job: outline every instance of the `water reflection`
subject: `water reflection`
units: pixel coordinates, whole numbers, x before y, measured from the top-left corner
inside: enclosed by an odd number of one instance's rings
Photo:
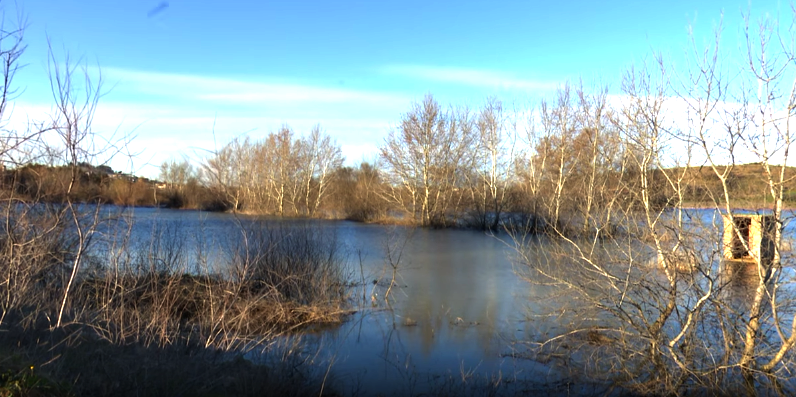
[[[504,242],[481,233],[464,231],[397,230],[389,228],[350,224],[351,232],[358,238],[346,240],[353,244],[364,244],[372,259],[366,266],[380,281],[377,289],[381,298],[389,285],[392,270],[384,260],[385,245],[399,233],[398,240],[411,233],[411,238],[404,247],[398,269],[397,286],[392,289],[390,302],[379,301],[378,307],[365,310],[352,322],[325,336],[325,344],[337,346],[333,353],[339,356],[334,373],[345,378],[364,376],[359,380],[366,389],[377,390],[387,382],[395,382],[396,387],[404,387],[408,377],[420,374],[443,374],[466,372],[494,373],[500,370],[511,374],[514,365],[500,356],[507,350],[505,340],[500,337],[511,333],[525,315],[522,311],[529,296],[528,286],[515,275],[508,259],[508,248]]]
[[[339,327],[325,328],[305,337],[309,356],[328,369],[327,379],[337,390],[368,395],[385,390],[394,390],[396,394],[428,392],[435,384],[435,376],[500,375],[544,382],[556,380],[550,367],[530,360],[514,360],[506,357],[512,353],[517,340],[528,341],[561,334],[573,326],[587,327],[605,319],[605,313],[592,312],[567,289],[556,289],[528,283],[512,265],[513,242],[479,232],[455,230],[431,230],[336,221],[279,220],[268,218],[184,211],[137,209],[131,212],[131,241],[142,246],[167,238],[178,239],[188,271],[215,271],[222,268],[229,251],[243,238],[242,228],[265,224],[271,227],[306,225],[333,235],[344,248],[349,260],[347,271],[352,282],[352,299],[359,311]],[[689,227],[702,230],[699,234],[706,246],[691,247],[711,274],[732,275],[721,288],[733,304],[731,317],[742,315],[757,282],[755,266],[719,269],[719,232],[714,211],[696,213]],[[643,242],[618,248],[607,241],[599,263],[626,264],[631,256],[634,264],[627,277],[634,280],[646,280],[651,286],[666,285],[664,276],[654,262],[655,256]],[[534,249],[529,254],[569,277],[578,276],[565,247],[551,251],[550,240],[529,237],[525,242]],[[707,287],[705,278],[681,273],[682,288],[697,282],[700,289]],[[709,338],[717,319],[707,318],[704,333]],[[650,305],[645,313],[653,319],[660,308]],[[698,297],[684,294],[682,305],[692,304]],[[675,320],[665,332],[678,333]],[[654,303],[658,297],[645,295],[638,297]],[[638,294],[655,294],[644,289],[639,289]],[[204,257],[206,267],[196,261]]]
[[[352,294],[360,310],[347,322],[339,327],[324,330],[308,337],[320,349],[316,357],[322,362],[331,363],[329,375],[343,391],[357,386],[362,392],[384,390],[387,383],[394,382],[396,387],[416,387],[415,391],[428,390],[421,380],[428,374],[446,375],[512,373],[518,370],[513,361],[502,357],[510,348],[508,342],[517,331],[527,332],[529,328],[524,310],[535,290],[516,275],[509,260],[510,244],[480,232],[453,230],[428,230],[337,221],[278,220],[266,218],[197,212],[137,208],[129,213],[132,217],[131,241],[146,245],[157,239],[169,237],[180,240],[180,247],[187,253],[188,269],[203,269],[195,258],[205,258],[207,270],[216,271],[224,264],[226,252],[242,238],[241,227],[264,222],[273,225],[305,224],[332,233],[345,248],[352,282],[356,282]],[[393,277],[393,269],[386,255],[389,248],[395,266],[395,283],[387,300],[383,299]]]

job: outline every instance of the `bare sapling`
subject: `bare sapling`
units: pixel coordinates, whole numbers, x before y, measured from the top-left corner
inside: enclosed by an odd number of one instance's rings
[[[386,265],[385,270],[390,271],[390,279],[388,287],[384,294],[384,300],[389,306],[389,298],[393,287],[397,285],[397,280],[400,276],[399,272],[405,251],[406,246],[413,236],[415,229],[411,229],[394,227],[388,234],[384,249]],[[375,301],[375,296],[373,293],[372,297]],[[374,294],[375,292],[375,284],[374,286]]]
[[[794,33],[765,18],[755,27],[747,22],[744,66],[741,70],[723,54],[719,33],[706,49],[693,45],[686,73],[676,74],[660,56],[626,74],[622,84],[623,98],[615,103],[600,105],[607,117],[598,123],[582,116],[592,114],[596,101],[571,101],[561,92],[555,107],[542,107],[542,145],[534,151],[536,164],[551,164],[546,202],[551,233],[544,237],[516,236],[520,274],[530,282],[570,296],[565,316],[560,314],[561,330],[532,342],[532,356],[539,361],[558,363],[563,378],[609,392],[620,390],[638,394],[673,395],[696,393],[792,394],[796,388],[790,369],[796,357],[792,348],[796,345],[795,291],[784,239],[787,216],[784,207],[785,195],[792,178],[788,167],[796,70]],[[559,145],[572,135],[593,134],[593,127],[613,136],[604,147],[589,139],[584,151],[562,150]],[[736,186],[741,170],[755,169],[758,192],[753,196]],[[573,233],[562,209],[574,210],[590,233]],[[754,231],[742,221],[724,222],[736,216],[761,216],[765,221]],[[584,193],[577,202],[565,194],[571,186]],[[753,243],[752,233],[761,233],[763,244]],[[728,234],[734,242],[727,246],[723,238]],[[756,214],[740,211],[752,205]],[[574,129],[561,127],[572,119]]]

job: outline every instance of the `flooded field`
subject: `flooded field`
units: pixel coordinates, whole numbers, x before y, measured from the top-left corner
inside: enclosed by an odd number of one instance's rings
[[[315,331],[302,337],[318,352],[311,352],[314,362],[327,367],[331,384],[344,389],[381,390],[391,382],[397,388],[410,386],[423,390],[440,377],[470,377],[483,378],[501,376],[510,379],[528,377],[532,362],[512,359],[514,341],[528,339],[529,333],[537,332],[541,325],[527,321],[537,294],[543,293],[542,289],[529,284],[518,276],[513,266],[514,244],[506,234],[495,235],[465,230],[435,230],[364,224],[344,221],[302,220],[282,220],[202,212],[136,208],[130,212],[130,246],[146,247],[154,242],[184,252],[188,271],[202,272],[203,265],[212,268],[223,262],[229,247],[239,242],[242,228],[264,223],[271,227],[309,226],[335,238],[341,248],[351,285],[351,300],[355,313],[342,325]],[[196,253],[201,251],[206,263],[196,263]]]
[[[314,328],[301,333],[299,348],[327,385],[346,394],[373,394],[388,390],[400,395],[438,392],[444,387],[463,384],[518,385],[514,392],[532,390],[533,385],[551,385],[561,381],[563,375],[545,360],[528,359],[526,343],[561,334],[577,320],[588,326],[589,316],[573,293],[528,281],[529,274],[518,261],[516,243],[505,233],[494,234],[464,230],[435,230],[323,220],[288,220],[203,212],[137,208],[128,212],[123,226],[110,229],[129,237],[129,246],[180,252],[180,262],[186,272],[205,273],[222,272],[229,255],[247,236],[244,231],[254,228],[310,228],[338,246],[349,288],[352,313],[343,324]],[[696,210],[689,213],[688,228],[706,228],[703,237],[721,233],[720,218],[710,210]],[[727,289],[742,307],[750,292],[743,284]],[[534,255],[546,256],[549,244],[531,237]],[[588,334],[586,342],[598,345],[612,339],[596,332]],[[642,279],[657,271],[647,262],[634,270]],[[676,335],[683,320],[673,320],[665,329],[666,334]],[[612,253],[622,252],[608,242],[602,247],[610,258],[616,259]],[[246,356],[256,361],[262,357],[262,349],[255,349]],[[717,255],[706,248],[701,254],[709,261]],[[559,271],[567,272],[567,260],[556,265]],[[610,320],[620,331],[625,326]],[[785,230],[787,237],[793,234],[789,226]]]

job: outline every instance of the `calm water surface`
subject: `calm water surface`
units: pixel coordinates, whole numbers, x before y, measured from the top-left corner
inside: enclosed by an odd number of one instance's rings
[[[538,363],[509,358],[515,340],[534,340],[541,333],[554,332],[558,322],[550,318],[534,319],[534,313],[554,313],[566,306],[567,294],[549,300],[550,291],[522,280],[512,265],[513,243],[504,233],[496,236],[474,231],[414,229],[340,221],[308,220],[284,220],[204,212],[138,208],[131,211],[131,241],[148,244],[157,233],[180,236],[179,247],[190,256],[199,251],[206,255],[209,263],[224,263],[225,249],[241,238],[240,224],[268,222],[272,225],[308,224],[335,235],[347,255],[347,273],[356,285],[352,293],[357,311],[346,323],[304,337],[313,352],[313,360],[324,372],[328,369],[327,382],[343,393],[362,393],[366,395],[391,390],[398,394],[421,393],[439,385],[440,377],[461,380],[463,373],[483,378],[499,376],[508,381],[516,377],[541,382],[557,380],[552,370]],[[395,284],[387,301],[383,298],[392,277],[392,268],[386,258],[389,249],[395,259],[400,253]],[[721,222],[713,210],[697,210],[692,213],[703,223]],[[790,224],[785,233],[792,237],[794,228]]]
[[[348,256],[348,273],[358,285],[353,289],[359,311],[342,325],[309,336],[313,346],[321,346],[315,361],[330,366],[329,380],[344,392],[392,389],[403,392],[421,392],[438,376],[451,376],[460,380],[462,372],[480,376],[526,377],[534,369],[528,361],[505,358],[511,351],[511,340],[527,339],[532,325],[525,321],[533,296],[542,292],[520,279],[510,261],[514,246],[505,234],[494,236],[475,231],[414,229],[340,221],[283,221],[252,217],[235,217],[229,214],[137,208],[132,211],[132,241],[149,241],[154,233],[179,231],[184,238],[179,242],[186,253],[202,249],[212,261],[220,258],[221,248],[240,237],[238,222],[308,223],[334,233]],[[400,253],[395,284],[386,303],[384,295],[392,277],[392,268],[386,259],[388,246],[395,257]]]

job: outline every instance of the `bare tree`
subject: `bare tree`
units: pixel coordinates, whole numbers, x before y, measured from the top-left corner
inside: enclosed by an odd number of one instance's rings
[[[23,41],[26,22],[22,14],[18,15],[14,23],[9,23],[3,11],[0,27],[0,58],[1,70],[3,79],[0,85],[0,138],[0,164],[3,168],[20,165],[30,160],[31,150],[25,146],[35,146],[41,135],[41,129],[31,127],[25,132],[7,128],[10,115],[9,104],[19,95],[19,90],[14,84],[14,78],[21,67],[19,59],[27,48]]]
[[[540,106],[540,116],[543,135],[537,145],[536,152],[541,154],[542,162],[548,166],[542,171],[550,190],[544,204],[547,208],[548,223],[557,227],[560,221],[562,208],[566,199],[564,190],[575,167],[579,156],[573,156],[570,150],[569,143],[573,141],[576,130],[574,115],[575,108],[573,104],[572,91],[569,85],[566,85],[558,91],[554,104],[543,100]]]
[[[672,84],[674,74],[658,56],[653,64],[629,71],[623,80],[623,102],[610,112],[612,127],[621,132],[620,155],[613,166],[598,166],[613,175],[612,190],[620,198],[603,203],[595,236],[569,236],[553,223],[554,237],[533,240],[517,238],[520,257],[527,280],[553,287],[551,299],[568,296],[566,310],[557,309],[563,329],[532,344],[536,358],[561,359],[573,379],[612,391],[618,387],[633,393],[660,395],[698,393],[793,394],[795,390],[792,372],[796,329],[792,259],[785,247],[783,232],[787,217],[783,205],[791,141],[790,120],[796,107],[796,56],[793,31],[782,32],[777,24],[765,19],[756,28],[746,25],[747,42],[745,66],[741,70],[721,53],[719,33],[713,45],[703,50],[694,45],[691,68]],[[759,175],[766,196],[752,205],[760,209],[762,243],[753,243],[739,208],[748,205],[733,194],[732,182],[741,166],[736,159],[755,160]],[[707,209],[689,208],[692,185],[699,185],[708,195]],[[586,181],[598,191],[604,186],[588,175]],[[563,170],[561,159],[554,157],[555,168]],[[554,200],[561,188],[552,190]],[[707,186],[715,180],[718,189]]]
[[[62,61],[58,61],[50,45],[49,60],[50,82],[55,108],[51,118],[50,130],[54,132],[59,140],[61,158],[70,169],[70,176],[65,192],[66,202],[58,217],[67,219],[72,224],[76,239],[75,250],[68,279],[63,288],[63,295],[57,317],[55,326],[60,328],[72,287],[80,270],[82,262],[91,243],[100,221],[99,204],[86,212],[73,203],[71,195],[81,173],[80,164],[94,161],[109,150],[109,146],[98,142],[92,127],[93,120],[101,94],[102,81],[100,75],[93,80],[85,64],[71,61],[68,55]]]
[[[284,125],[277,132],[271,133],[260,141],[254,141],[249,138],[236,138],[208,159],[203,167],[207,185],[221,193],[234,209],[267,214],[316,216],[330,190],[337,169],[342,165],[343,159],[340,147],[316,125],[307,137],[296,137],[289,125]]]
[[[475,141],[476,172],[470,184],[472,211],[475,219],[475,224],[484,229],[496,230],[500,223],[502,214],[507,206],[509,185],[514,183],[512,162],[515,156],[517,137],[517,123],[516,112],[512,113],[504,109],[503,103],[494,97],[489,97],[480,110],[475,123],[477,139]]]
[[[520,162],[526,189],[533,197],[535,204],[534,215],[541,218],[557,232],[591,234],[602,222],[597,216],[607,216],[602,210],[616,197],[617,177],[621,171],[620,151],[621,145],[615,130],[609,122],[610,112],[607,103],[607,89],[598,87],[594,93],[587,92],[582,84],[574,88],[567,83],[557,91],[554,101],[543,100],[540,105],[538,115],[541,124],[529,123],[527,134],[528,141],[531,146],[530,157]]]
[[[386,215],[387,203],[384,199],[385,193],[385,188],[382,173],[379,168],[378,160],[373,163],[363,162],[356,168],[345,167],[337,170],[336,182],[335,197],[333,205],[343,209],[346,219],[368,222],[380,219]]]
[[[542,193],[544,185],[544,171],[549,163],[548,152],[545,146],[540,144],[544,136],[542,129],[536,125],[537,116],[533,106],[527,106],[524,119],[525,127],[524,142],[526,149],[518,151],[514,161],[514,171],[518,178],[519,192],[522,198],[515,203],[515,210],[521,212],[526,218],[523,226],[526,230],[537,231],[542,230],[543,216]]]
[[[386,166],[392,188],[388,195],[389,199],[407,213],[412,215],[414,221],[422,226],[437,225],[443,226],[451,224],[461,198],[460,189],[464,184],[461,176],[470,172],[474,155],[469,152],[473,141],[473,125],[469,112],[465,109],[443,111],[438,102],[429,94],[422,102],[413,104],[411,110],[403,116],[400,126],[395,130],[390,131],[380,151]]]
[[[241,140],[236,138],[219,150],[213,153],[211,157],[207,159],[203,165],[205,184],[215,190],[220,197],[229,204],[233,211],[241,209],[243,201],[243,196],[244,192],[241,190],[242,180],[247,177],[246,166],[248,166],[245,156],[250,149],[251,144],[248,139]]]
[[[333,141],[331,137],[323,132],[320,125],[315,125],[308,136],[299,141],[303,155],[304,162],[302,171],[304,182],[304,205],[308,216],[315,216],[323,201],[328,196],[330,187],[334,182],[335,171],[342,166],[343,158],[340,147]]]
[[[162,163],[160,167],[160,174],[159,176],[160,180],[166,183],[170,189],[174,189],[181,191],[188,182],[190,178],[194,177],[194,173],[193,166],[186,160],[179,162],[175,160],[169,160]]]

